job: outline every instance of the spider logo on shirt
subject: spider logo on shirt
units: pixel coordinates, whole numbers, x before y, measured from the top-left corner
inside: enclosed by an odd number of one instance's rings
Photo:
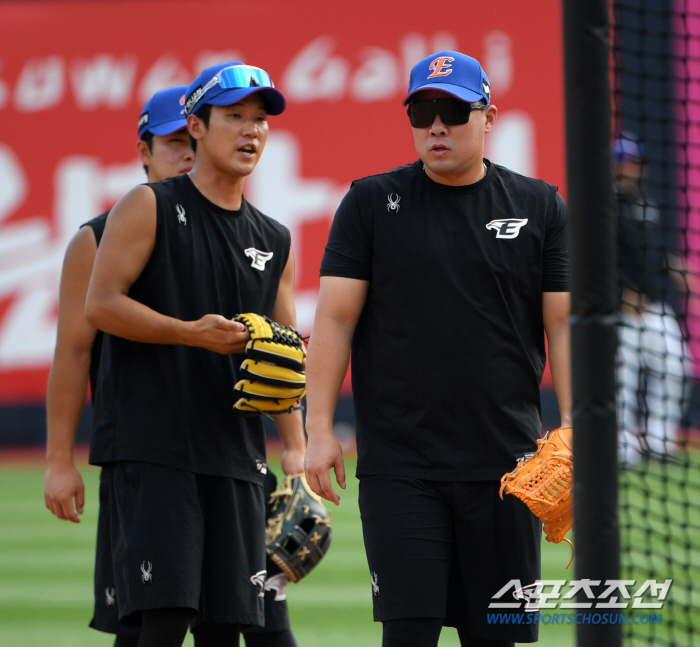
[[[401,198],[397,193],[395,199],[393,198],[394,194],[392,192],[387,196],[389,201],[387,205],[387,211],[392,211],[397,214],[400,208],[399,202]]]

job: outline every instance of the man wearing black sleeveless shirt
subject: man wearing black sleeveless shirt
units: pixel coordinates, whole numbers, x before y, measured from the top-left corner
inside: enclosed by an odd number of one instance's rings
[[[338,505],[329,472],[332,467],[339,487],[346,487],[342,452],[332,427],[334,409],[351,351],[363,532],[370,570],[375,620],[383,622],[383,647],[435,647],[443,625],[457,627],[462,645],[499,647],[537,640],[537,624],[488,625],[487,607],[498,590],[516,578],[526,587],[540,577],[541,524],[516,497],[498,498],[500,476],[514,468],[519,457],[535,450],[542,433],[539,386],[545,364],[545,331],[562,426],[571,426],[568,333],[569,302],[565,234],[566,206],[554,186],[515,173],[484,159],[484,138],[497,121],[488,79],[477,60],[458,52],[442,51],[420,61],[412,70],[406,103],[420,161],[354,182],[336,214],[321,267],[321,287],[307,363],[308,389],[306,475],[312,490]]]
[[[68,245],[61,274],[57,343],[47,389],[47,470],[45,480],[45,506],[59,518],[78,523],[84,508],[84,482],[75,464],[73,454],[78,423],[85,403],[88,379],[93,400],[95,396],[102,337],[102,333],[88,324],[85,318],[85,299],[95,257],[109,212],[105,212],[81,226]],[[194,155],[186,128],[186,119],[182,111],[187,86],[183,85],[156,92],[146,103],[140,115],[137,150],[150,183],[188,172],[194,163]],[[103,483],[100,489],[100,514],[98,524],[97,557],[95,573],[95,611],[91,626],[101,631],[117,634],[115,647],[128,647],[138,645],[138,629],[120,624],[117,615],[110,541],[108,491]]]
[[[139,647],[180,646],[190,622],[197,646],[237,644],[241,625],[262,625],[265,572],[263,477],[266,471],[264,433],[260,417],[235,413],[233,388],[249,333],[232,317],[241,312],[252,311],[270,316],[284,324],[295,325],[293,293],[294,267],[288,230],[260,212],[243,198],[244,178],[254,170],[268,136],[268,115],[281,113],[286,103],[263,70],[232,61],[206,69],[190,84],[185,105],[189,132],[196,145],[197,158],[192,173],[159,183],[138,187],[122,198],[112,210],[96,259],[86,305],[88,322],[106,332],[95,406],[95,426],[90,461],[110,471],[115,507],[115,566],[122,621],[142,623]],[[285,445],[282,465],[285,473],[298,473],[303,467],[304,437],[300,411],[275,418]]]

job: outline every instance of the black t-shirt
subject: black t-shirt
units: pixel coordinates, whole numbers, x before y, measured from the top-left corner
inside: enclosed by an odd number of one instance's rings
[[[565,226],[567,207],[554,186],[489,163],[486,176],[476,184],[454,187],[432,182],[419,162],[354,182],[335,215],[320,274],[370,281],[366,303],[359,319],[352,345],[353,387],[357,421],[358,475],[384,474],[443,480],[476,480],[498,478],[513,467],[515,458],[534,450],[541,431],[539,386],[545,364],[542,292],[568,290]]]
[[[102,343],[103,336],[103,332],[98,330],[95,337],[91,350],[91,356],[90,369],[89,373],[90,377],[91,396],[93,403],[96,397],[97,381]],[[107,211],[85,223],[80,227],[89,226],[92,228],[96,241],[97,246],[99,246],[109,212]]]
[[[227,476],[263,484],[262,464],[265,460],[265,438],[260,415],[245,416],[233,411],[234,391],[243,355],[225,355],[190,346],[138,343],[108,334],[104,336],[95,406],[95,419],[90,463],[102,464],[118,460],[134,460],[166,465],[196,473]],[[149,185],[157,199],[157,227],[153,252],[141,275],[130,288],[129,296],[158,312],[186,321],[197,320],[206,314],[218,314],[231,318],[244,311],[272,316],[280,280],[290,252],[290,233],[285,227],[257,210],[244,199],[240,211],[228,211],[208,201],[185,175]]]

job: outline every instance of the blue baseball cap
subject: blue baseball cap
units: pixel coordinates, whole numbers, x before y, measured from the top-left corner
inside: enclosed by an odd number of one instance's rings
[[[615,164],[620,164],[629,161],[640,163],[646,163],[647,159],[644,148],[636,134],[624,130],[615,134],[613,145],[613,156]]]
[[[185,128],[187,124],[184,108],[187,85],[181,85],[156,92],[146,103],[143,108],[138,123],[138,130],[140,139],[146,132],[150,132],[154,135],[164,136]]]
[[[479,62],[475,59],[459,52],[447,50],[443,50],[424,58],[411,69],[408,93],[404,99],[403,105],[408,104],[412,96],[419,91],[431,89],[443,91],[448,93],[463,101],[471,103],[485,100],[487,104],[491,104],[491,93],[489,81]]]
[[[240,61],[230,61],[208,67],[201,72],[192,82],[187,89],[185,108],[185,115],[194,114],[198,108],[205,104],[220,106],[231,105],[256,92],[262,94],[268,115],[276,115],[282,113],[287,105],[282,93],[276,89],[268,73],[260,68],[249,66]]]

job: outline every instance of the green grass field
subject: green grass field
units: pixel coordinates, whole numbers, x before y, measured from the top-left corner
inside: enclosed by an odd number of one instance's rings
[[[96,525],[98,469],[86,465],[81,468],[87,489],[86,511],[79,525],[57,520],[43,506],[43,465],[11,465],[0,468],[0,647],[109,647],[113,642],[110,636],[96,632],[87,626],[91,617],[93,558]],[[293,629],[300,647],[349,647],[381,645],[381,625],[372,621],[370,580],[364,553],[357,502],[357,480],[350,477],[340,507],[333,509],[333,542],[327,557],[305,581],[289,587],[289,604]],[[543,578],[548,579],[572,579],[574,569],[564,570],[570,555],[568,545],[552,545],[543,542]],[[539,644],[548,647],[570,647],[574,645],[575,626],[549,626],[541,626]],[[459,646],[455,629],[445,629],[440,640],[440,647]],[[348,473],[354,473],[354,461],[348,460]],[[192,646],[189,635],[184,645]],[[282,472],[273,464],[276,474]]]
[[[110,636],[87,628],[91,616],[93,556],[97,518],[97,469],[86,465],[81,468],[87,489],[87,502],[81,524],[76,525],[56,519],[44,506],[42,464],[30,465],[5,465],[0,470],[0,647],[109,647],[113,642]],[[372,621],[371,585],[364,553],[357,500],[357,480],[350,477],[339,508],[333,508],[333,544],[326,558],[305,581],[289,587],[289,604],[294,632],[301,647],[352,647],[381,644],[381,625]],[[547,579],[571,579],[574,569],[564,570],[570,554],[566,544],[556,546],[543,542],[543,577]],[[548,647],[571,647],[574,643],[574,626],[541,626],[539,644]],[[455,629],[445,629],[440,640],[441,647],[459,646]],[[348,459],[348,473],[354,473],[353,461]],[[193,645],[190,635],[184,644]],[[273,464],[276,474],[282,471]]]
[[[700,525],[700,453],[693,449],[670,462],[654,460],[643,462],[620,473],[619,495],[623,577],[641,582],[652,579],[662,582],[667,579],[674,580],[661,610],[662,622],[658,625],[629,625],[625,627],[626,644],[634,647],[651,644],[689,647],[695,644],[700,630]]]

